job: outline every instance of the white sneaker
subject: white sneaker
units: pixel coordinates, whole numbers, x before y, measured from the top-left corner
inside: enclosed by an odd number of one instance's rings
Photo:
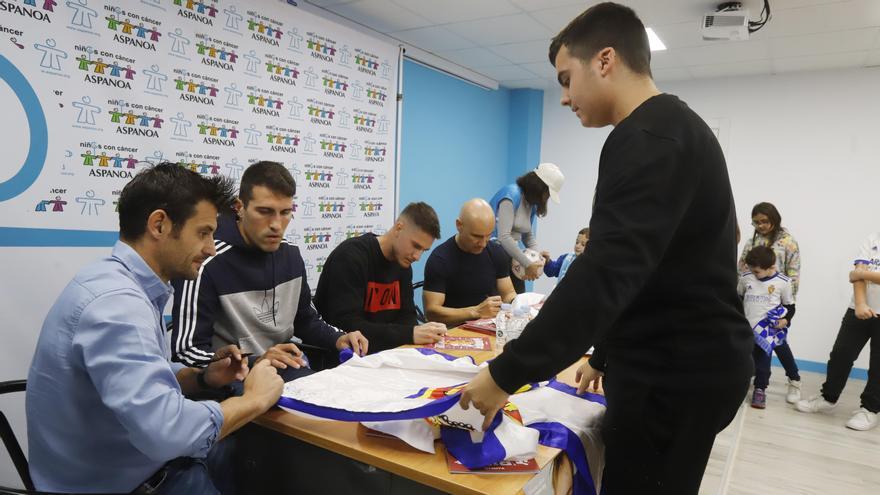
[[[801,382],[789,379],[788,382],[786,401],[788,404],[793,404],[797,402],[801,399]]]
[[[820,394],[814,396],[809,399],[797,401],[796,408],[800,412],[811,413],[821,412],[826,413],[832,411],[836,405],[835,403],[831,403],[825,400]]]
[[[872,429],[878,425],[878,413],[873,413],[864,408],[860,408],[859,410],[855,411],[853,415],[846,424],[846,427],[854,430],[865,431]]]

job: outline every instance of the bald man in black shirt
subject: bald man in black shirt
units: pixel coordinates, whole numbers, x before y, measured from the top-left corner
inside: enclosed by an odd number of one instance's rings
[[[502,302],[509,303],[517,296],[510,277],[509,258],[499,243],[490,240],[495,227],[495,214],[490,205],[483,199],[475,198],[464,203],[456,220],[457,233],[432,251],[425,268],[425,281],[423,289],[423,302],[427,319],[455,326],[469,320],[484,318],[494,318],[499,311]]]

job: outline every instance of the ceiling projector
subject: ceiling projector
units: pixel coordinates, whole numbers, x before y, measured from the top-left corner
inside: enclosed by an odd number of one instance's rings
[[[750,32],[749,14],[748,10],[742,8],[741,2],[727,2],[718,6],[718,11],[704,15],[702,20],[701,31],[703,40],[728,40],[733,41],[748,40]]]

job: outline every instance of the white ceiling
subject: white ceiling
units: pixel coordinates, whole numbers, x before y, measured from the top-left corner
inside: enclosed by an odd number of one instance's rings
[[[634,8],[646,25],[654,29],[668,49],[652,53],[652,69],[656,80],[663,81],[791,72],[795,71],[880,66],[880,0],[770,0],[773,19],[747,42],[711,42],[702,40],[699,30],[702,14],[713,11],[719,0],[617,0]],[[546,58],[550,39],[573,18],[596,1],[554,0],[307,0],[311,3],[495,80],[510,88],[546,88],[556,84],[554,70]],[[764,0],[743,0],[753,20],[758,19]]]

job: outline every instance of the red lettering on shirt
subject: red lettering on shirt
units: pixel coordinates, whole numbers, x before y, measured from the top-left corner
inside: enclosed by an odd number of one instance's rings
[[[401,308],[400,297],[400,290],[399,281],[395,281],[391,283],[368,282],[364,310],[368,313],[376,313],[389,310],[398,310]]]

